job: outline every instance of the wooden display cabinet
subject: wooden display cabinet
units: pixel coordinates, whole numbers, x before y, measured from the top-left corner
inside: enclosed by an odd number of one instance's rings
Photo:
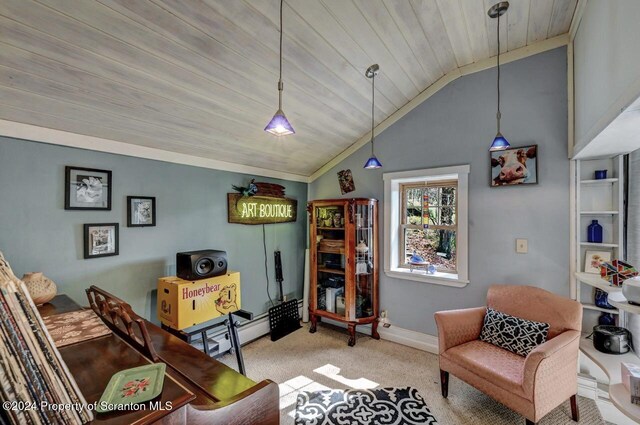
[[[355,334],[357,325],[371,324],[372,328],[371,336],[375,339],[380,339],[377,331],[378,319],[378,231],[377,200],[363,198],[347,199],[317,200],[309,202],[307,207],[310,223],[310,292],[309,307],[311,322],[310,333],[316,332],[317,322],[323,318],[333,319],[347,324],[349,333],[348,346],[355,346],[356,339]]]

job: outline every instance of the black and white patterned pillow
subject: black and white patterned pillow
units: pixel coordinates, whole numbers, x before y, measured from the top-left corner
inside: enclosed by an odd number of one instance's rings
[[[549,328],[549,324],[524,319],[512,316],[490,308],[487,309],[480,338],[484,342],[490,343],[519,355],[525,357],[536,347],[546,341]]]

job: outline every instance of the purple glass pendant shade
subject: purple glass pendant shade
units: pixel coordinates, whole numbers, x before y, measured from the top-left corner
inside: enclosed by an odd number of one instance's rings
[[[497,20],[497,32],[496,30],[497,38],[497,111],[496,115],[497,129],[497,133],[489,149],[490,152],[504,150],[510,148],[510,144],[500,131],[501,112],[500,105],[501,96],[500,89],[500,78],[501,74],[500,63],[500,16],[507,12],[510,3],[504,0],[493,5],[488,12],[488,16]]]
[[[282,71],[282,45],[283,39],[282,35],[283,25],[283,0],[280,0],[280,20],[279,43],[279,69],[278,92],[278,109],[273,117],[264,129],[267,132],[276,136],[284,136],[294,134],[296,134],[292,126],[286,117],[282,109],[282,94],[283,90]]]
[[[364,75],[372,80],[372,100],[371,123],[371,155],[364,165],[364,169],[378,169],[382,167],[382,165],[375,155],[374,150],[374,142],[375,138],[374,133],[375,128],[374,126],[375,88],[375,77],[379,71],[379,64],[372,64],[366,71]]]
[[[508,149],[510,146],[509,142],[506,139],[499,131],[491,144],[490,151],[498,151]]]
[[[280,108],[278,110],[271,120],[263,130],[267,132],[277,136],[283,136],[292,134],[296,134],[293,128],[287,119],[284,113]]]
[[[382,166],[381,162],[379,161],[375,155],[372,155],[367,161],[364,166],[365,169],[374,169],[381,168]]]

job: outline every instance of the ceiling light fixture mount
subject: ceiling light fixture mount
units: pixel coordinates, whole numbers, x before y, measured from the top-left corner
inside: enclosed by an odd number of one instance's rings
[[[282,109],[282,94],[283,90],[282,71],[282,67],[283,57],[282,53],[283,33],[283,0],[280,0],[280,26],[279,74],[278,88],[279,98],[279,104],[278,109],[271,120],[264,129],[264,131],[277,136],[283,136],[293,134],[295,134],[295,132],[285,115]]]
[[[365,169],[377,169],[382,167],[381,162],[377,158],[374,153],[374,122],[375,100],[375,76],[379,73],[379,69],[380,69],[378,64],[372,64],[365,72],[365,77],[372,79],[372,104],[371,127],[371,157],[367,161],[364,166]]]
[[[497,96],[497,112],[496,116],[497,122],[497,133],[493,141],[489,150],[492,151],[498,151],[508,149],[510,145],[506,138],[502,135],[500,127],[501,116],[500,105],[500,16],[506,13],[509,7],[509,2],[504,1],[495,4],[488,10],[488,16],[495,19],[497,18]]]

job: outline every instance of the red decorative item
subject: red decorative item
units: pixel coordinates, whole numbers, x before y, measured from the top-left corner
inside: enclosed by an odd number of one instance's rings
[[[600,267],[600,274],[602,278],[609,281],[612,285],[617,287],[622,286],[624,280],[637,276],[639,273],[635,267],[621,260],[616,259],[609,263],[602,263]]]

